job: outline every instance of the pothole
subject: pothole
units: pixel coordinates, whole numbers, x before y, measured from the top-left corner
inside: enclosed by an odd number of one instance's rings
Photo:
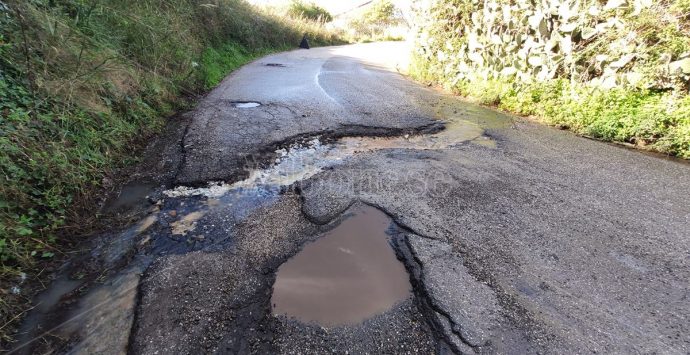
[[[279,63],[267,63],[263,65],[266,65],[264,66],[273,67],[287,67],[283,64]]]
[[[245,180],[240,181],[230,184],[219,182],[210,182],[207,187],[195,188],[180,186],[163,192],[166,197],[184,197],[200,195],[212,198],[218,198],[232,192],[249,192],[257,189],[270,190],[276,190],[283,186],[288,186],[298,181],[305,180],[326,168],[336,165],[352,154],[351,151],[339,149],[336,145],[322,143],[317,137],[303,143],[296,143],[288,147],[279,149],[275,151],[276,158],[270,167],[262,169],[253,169]]]
[[[253,108],[261,106],[261,103],[257,102],[249,101],[235,101],[231,102],[231,105],[236,108],[242,108],[244,109],[249,108]]]
[[[460,144],[469,142],[489,148],[496,149],[497,145],[494,139],[486,135],[480,123],[473,122],[463,119],[452,119],[446,123],[446,130],[430,135],[408,135],[393,137],[371,137],[361,136],[341,138],[334,142],[324,143],[318,137],[305,142],[299,142],[275,151],[275,159],[268,168],[261,167],[250,170],[249,176],[244,180],[230,184],[222,182],[209,182],[207,187],[195,188],[180,186],[163,192],[168,197],[185,197],[199,195],[215,198],[220,197],[232,192],[276,191],[280,188],[309,178],[328,168],[338,165],[358,153],[375,151],[385,149],[413,149],[417,150],[452,149]],[[251,102],[241,102],[246,105]],[[497,123],[492,124],[496,126],[501,126]]]
[[[273,314],[291,317],[306,323],[316,323],[326,326],[335,326],[356,324],[390,309],[397,304],[411,296],[411,287],[408,275],[402,263],[397,259],[388,239],[387,230],[392,223],[391,219],[378,209],[368,206],[354,207],[351,215],[335,228],[312,243],[306,245],[301,252],[283,264],[278,270],[271,301]]]

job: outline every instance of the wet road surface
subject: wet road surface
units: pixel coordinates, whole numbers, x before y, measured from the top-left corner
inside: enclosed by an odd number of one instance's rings
[[[687,354],[690,350],[690,203],[690,165],[597,142],[482,108],[413,83],[394,71],[405,54],[403,44],[381,43],[294,51],[265,57],[231,74],[192,111],[177,117],[159,139],[151,144],[141,165],[110,206],[138,220],[129,227],[94,238],[91,251],[64,267],[53,286],[36,300],[42,304],[25,322],[18,352],[131,353],[562,353],[582,352]],[[371,220],[360,220],[366,210]]]
[[[402,263],[398,261],[390,244],[386,233],[392,221],[382,211],[369,206],[353,209],[352,215],[314,242],[304,246],[302,251],[282,265],[277,271],[271,301],[274,314],[296,318],[305,323],[312,322],[327,326],[356,324],[391,309],[395,304],[405,300],[411,296],[411,288],[409,278]]]

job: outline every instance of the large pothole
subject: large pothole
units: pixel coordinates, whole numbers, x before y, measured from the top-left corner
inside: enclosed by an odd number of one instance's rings
[[[402,263],[397,259],[389,241],[388,230],[392,222],[390,218],[378,209],[368,206],[358,206],[353,208],[350,215],[336,227],[314,242],[305,246],[302,251],[282,265],[278,270],[271,301],[273,314],[289,316],[306,323],[316,323],[325,326],[351,325],[356,324],[390,309],[399,303],[411,297],[411,287],[408,275]]]

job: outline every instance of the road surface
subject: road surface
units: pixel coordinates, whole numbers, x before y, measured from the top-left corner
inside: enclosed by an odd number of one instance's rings
[[[690,165],[606,144],[482,108],[410,81],[395,71],[404,55],[404,44],[382,43],[293,51],[264,57],[234,72],[200,102],[197,108],[176,118],[161,138],[150,145],[144,160],[120,196],[128,203],[114,203],[119,212],[128,211],[144,219],[123,231],[114,231],[96,240],[93,252],[71,267],[109,270],[77,297],[72,295],[70,305],[55,303],[58,315],[37,315],[25,328],[57,324],[54,338],[30,344],[19,350],[50,348],[63,352],[200,353],[590,353],[690,353],[690,202]],[[274,312],[272,289],[281,265],[369,205],[387,215],[388,241],[406,276],[395,301],[355,322],[338,324],[349,298],[362,294],[379,301],[376,279],[323,309],[332,323],[322,324]],[[305,294],[325,285],[352,289],[324,271],[322,276],[294,275],[286,282]],[[330,261],[312,255],[316,271]],[[358,252],[343,247],[334,249],[356,257]],[[362,266],[373,257],[362,251]],[[138,197],[145,190],[148,203]]]

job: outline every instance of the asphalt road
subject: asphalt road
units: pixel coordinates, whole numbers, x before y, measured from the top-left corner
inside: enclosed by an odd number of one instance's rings
[[[71,329],[71,349],[77,352],[188,353],[210,352],[229,353],[644,353],[685,354],[690,353],[690,165],[591,140],[477,106],[414,83],[395,71],[397,60],[405,57],[402,44],[384,43],[294,51],[261,58],[230,75],[192,111],[178,118],[150,149],[133,181],[145,185],[165,185],[150,195],[149,219],[137,225],[135,232],[123,233],[96,255],[102,265],[119,264],[110,284],[120,288],[122,275],[137,275],[118,311],[123,319],[102,331]],[[334,327],[309,324],[271,313],[271,291],[279,266],[348,217],[348,211],[363,203],[380,209],[395,221],[388,232],[396,254],[409,274],[413,296],[360,323]],[[214,181],[227,182],[208,189],[192,190]],[[259,102],[259,107],[241,108],[236,103]],[[256,175],[269,183],[258,190]],[[286,161],[291,171],[280,170]]]

